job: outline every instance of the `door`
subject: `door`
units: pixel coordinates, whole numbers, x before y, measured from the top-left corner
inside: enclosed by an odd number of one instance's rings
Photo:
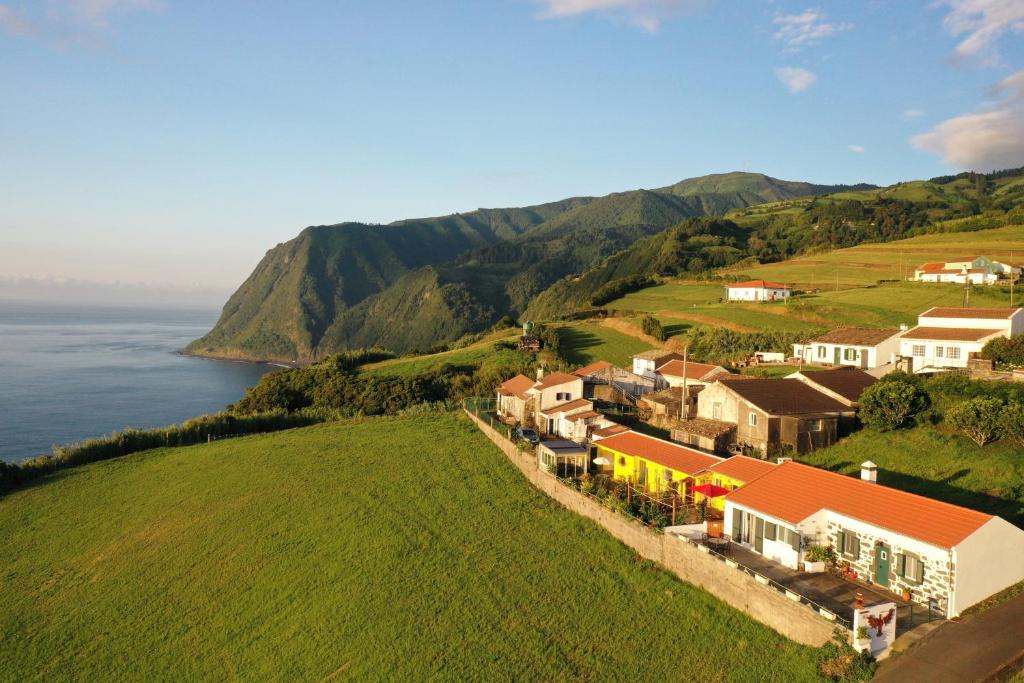
[[[754,517],[754,548],[756,552],[761,553],[763,552],[764,529],[764,520],[759,517]]]
[[[834,349],[834,365],[840,365],[841,358],[840,355],[840,349],[837,345]]]
[[[889,583],[889,571],[891,551],[885,544],[879,543],[875,549],[875,583],[883,587],[888,587]]]
[[[638,467],[638,485],[644,487],[647,483],[647,469],[646,462],[640,459]]]

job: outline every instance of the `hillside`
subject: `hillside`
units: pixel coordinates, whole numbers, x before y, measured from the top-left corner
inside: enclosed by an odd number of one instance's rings
[[[488,209],[440,218],[402,221],[384,227],[349,223],[308,229],[293,240],[272,249],[241,288],[230,298],[214,330],[188,347],[187,352],[203,355],[304,362],[355,345],[382,345],[398,352],[427,347],[484,328],[506,313],[522,314],[534,297],[559,280],[593,267],[648,235],[656,234],[688,218],[714,214],[759,203],[848,188],[777,180],[760,174],[732,173],[693,179],[659,190],[636,190],[595,198],[575,198],[523,209]],[[428,310],[407,325],[401,325],[418,301]]]
[[[469,421],[451,414],[338,423],[176,449],[160,449],[70,470],[0,499],[0,531],[5,551],[0,559],[0,680],[419,680],[429,678],[472,680],[674,680],[684,671],[691,680],[815,681],[817,650],[797,645],[710,596],[643,561],[601,529],[536,492]],[[723,654],[772,652],[771,657]]]

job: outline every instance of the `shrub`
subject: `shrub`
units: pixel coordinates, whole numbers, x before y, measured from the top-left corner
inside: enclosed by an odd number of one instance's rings
[[[1001,436],[1012,440],[1016,442],[1018,446],[1024,448],[1024,404],[1016,401],[1012,401],[1001,410],[999,417],[999,427]]]
[[[1016,337],[1010,338],[998,337],[986,343],[980,354],[981,358],[994,361],[995,365],[1017,367],[1024,366],[1024,337]]]
[[[825,562],[829,564],[834,564],[836,560],[836,556],[835,551],[829,546],[813,545],[808,547],[806,554],[806,560],[813,562]]]
[[[925,409],[929,403],[927,395],[914,383],[901,379],[878,382],[864,391],[860,399],[859,415],[862,422],[867,426],[880,431],[888,431],[905,426],[916,415]]]
[[[651,315],[647,315],[642,318],[641,325],[644,333],[653,337],[659,341],[664,341],[666,337],[664,329],[659,319]]]
[[[946,420],[955,430],[974,441],[979,446],[983,446],[997,438],[1000,428],[1000,414],[1004,404],[997,398],[974,398],[955,405],[947,411],[945,416]]]
[[[628,277],[609,281],[597,289],[591,297],[590,302],[591,306],[602,306],[627,294],[653,285],[655,282],[650,276],[636,275]]]

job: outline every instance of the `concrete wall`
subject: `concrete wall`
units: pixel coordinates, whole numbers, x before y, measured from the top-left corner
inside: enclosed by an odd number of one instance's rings
[[[761,584],[747,574],[733,569],[684,540],[672,535],[655,533],[638,522],[606,508],[594,500],[565,486],[549,474],[538,469],[536,459],[530,454],[520,452],[506,437],[467,412],[484,434],[496,445],[536,488],[547,494],[568,509],[591,519],[643,557],[657,562],[680,578],[711,593],[720,599],[796,642],[817,647],[831,639],[835,624],[772,588]]]
[[[1024,579],[1024,532],[998,516],[993,518],[960,543],[953,551],[956,565],[955,590],[950,616],[959,615],[963,610]]]

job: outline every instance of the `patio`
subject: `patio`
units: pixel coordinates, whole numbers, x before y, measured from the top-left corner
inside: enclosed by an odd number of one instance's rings
[[[928,609],[922,605],[906,603],[900,596],[874,585],[853,581],[829,572],[811,573],[789,569],[741,545],[730,542],[724,551],[716,547],[712,549],[751,571],[794,593],[798,594],[848,621],[852,618],[857,593],[862,594],[866,606],[886,602],[895,602],[897,609],[897,636],[902,634],[928,621]],[[673,533],[699,544],[704,544],[701,525],[666,529],[666,533]],[[930,620],[943,619],[941,615],[933,614]]]

